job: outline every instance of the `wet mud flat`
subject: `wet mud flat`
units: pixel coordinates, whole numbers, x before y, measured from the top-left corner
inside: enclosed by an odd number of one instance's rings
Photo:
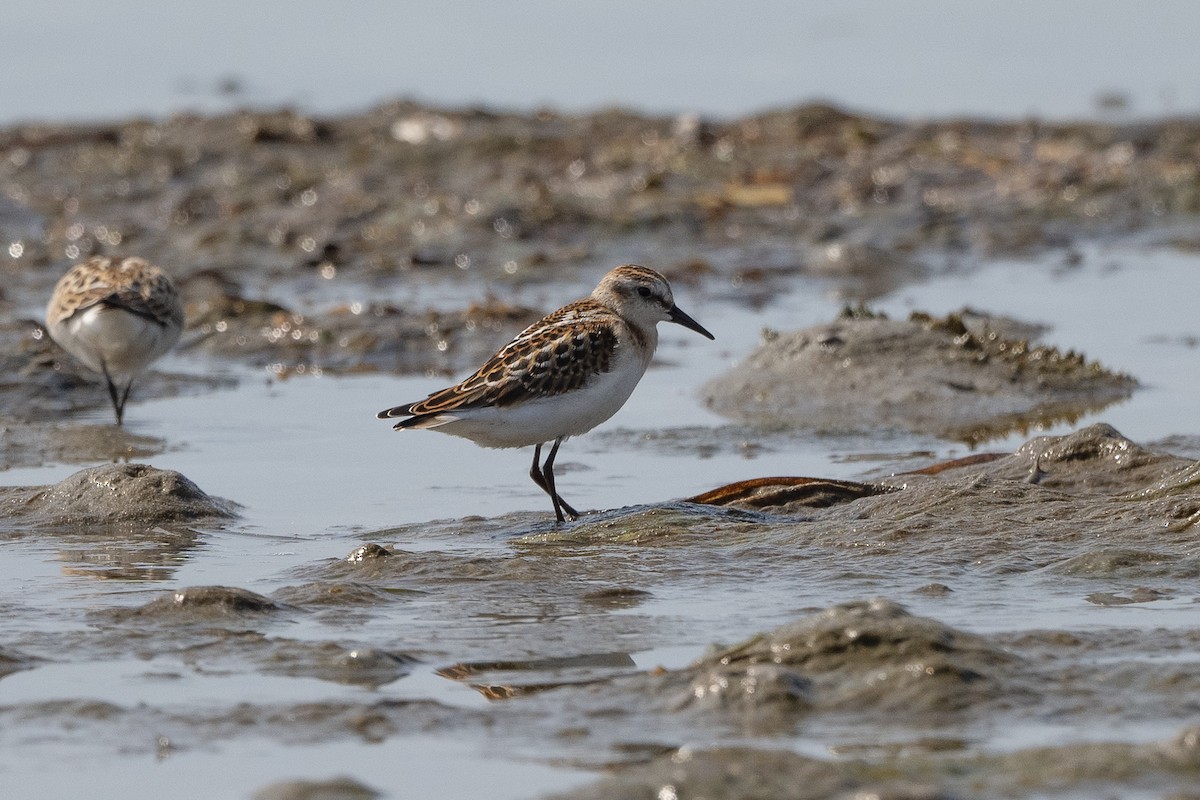
[[[94,740],[112,742],[111,754],[169,755],[263,738],[303,748],[345,741],[369,744],[414,734],[476,738],[489,753],[608,773],[563,797],[658,797],[669,788],[679,797],[961,797],[1079,796],[1092,790],[1129,796],[1185,797],[1200,777],[1195,609],[1200,517],[1200,462],[1142,448],[1103,424],[1065,436],[1034,438],[1014,453],[982,455],[869,483],[823,482],[818,491],[800,491],[795,480],[722,487],[689,501],[595,513],[566,526],[528,515],[451,521],[359,534],[367,541],[342,556],[301,564],[271,579],[279,587],[266,594],[231,586],[149,587],[118,603],[83,612],[84,625],[21,625],[7,634],[0,662],[9,685],[50,665],[83,669],[136,653],[150,682],[181,673],[312,679],[360,691],[297,703],[232,695],[217,703],[123,702],[118,698],[0,703],[6,749],[49,740],[66,749]],[[5,537],[59,538],[68,561],[124,551],[137,563],[183,556],[238,509],[174,474],[134,465],[85,469],[52,488],[2,490]],[[489,701],[475,706],[405,690],[406,678],[431,673],[447,684],[468,687]],[[695,641],[697,627],[730,635],[687,664],[663,667],[644,656]],[[1151,627],[1096,616],[1132,605],[1179,607],[1177,624]],[[718,624],[663,600],[698,593],[726,610]],[[270,788],[318,798],[340,781]],[[1049,602],[1078,623],[1041,626]],[[352,780],[367,796],[396,787]],[[1008,619],[989,620],[988,608],[1002,608]]]
[[[248,536],[240,496],[214,497],[187,476],[152,465],[192,436],[154,437],[85,420],[107,403],[102,385],[54,348],[34,320],[59,273],[90,254],[143,255],[175,274],[187,302],[186,373],[153,372],[135,387],[134,400],[202,397],[264,371],[275,381],[377,374],[461,374],[537,315],[563,285],[585,285],[618,261],[644,261],[690,295],[753,312],[796,286],[823,286],[848,300],[869,302],[941,270],[970,270],[992,257],[1054,251],[1069,271],[1082,241],[1129,236],[1185,251],[1198,241],[1200,123],[1184,120],[1129,125],[887,121],[815,105],[726,122],[609,112],[584,116],[435,109],[397,102],[351,117],[319,119],[285,111],[0,131],[0,420],[4,469],[68,463],[82,468],[53,485],[0,487],[0,547],[31,569],[0,596],[0,751],[0,782],[85,753],[94,772],[134,779],[151,765],[229,764],[269,741],[275,770],[251,762],[226,789],[266,797],[402,796],[404,779],[379,758],[320,759],[415,741],[472,743],[482,760],[559,768],[571,779],[495,786],[502,796],[755,797],[1189,796],[1200,777],[1197,592],[1200,484],[1191,419],[1166,443],[1133,442],[1104,424],[943,465],[905,453],[905,473],[848,480],[769,474],[683,498],[592,513],[560,527],[543,510],[362,529],[355,520],[302,544],[259,517]],[[693,398],[728,422],[681,435],[680,459],[752,438],[778,448],[843,427],[878,433],[884,450],[894,430],[982,447],[997,436],[1075,421],[1136,395],[1140,382],[1039,328],[1053,320],[1007,320],[982,309],[893,319],[853,306],[839,318],[766,331]],[[287,566],[265,558],[248,581],[229,580],[229,563],[292,547]],[[489,770],[468,756],[455,771]]]
[[[863,303],[944,269],[970,269],[985,258],[1054,251],[1067,267],[1078,262],[1077,244],[1098,237],[1141,235],[1164,246],[1189,249],[1200,239],[1199,123],[1182,119],[1155,123],[1054,125],[970,121],[903,123],[812,104],[729,121],[610,112],[574,116],[545,111],[528,115],[391,103],[351,117],[319,118],[288,111],[128,120],[90,126],[25,125],[0,131],[0,367],[12,378],[0,384],[0,415],[23,445],[3,450],[0,466],[48,463],[70,455],[52,421],[105,404],[103,386],[51,343],[37,322],[55,281],[67,267],[92,255],[142,255],[174,275],[186,300],[187,330],[179,350],[202,366],[187,375],[151,373],[135,388],[135,399],[194,394],[230,385],[230,369],[267,369],[277,377],[376,373],[461,375],[548,308],[530,300],[548,285],[588,286],[614,263],[639,260],[660,270],[682,291],[753,311],[802,283]],[[82,464],[119,443],[103,432],[87,431]],[[123,453],[134,459],[165,450],[169,443],[128,440]]]
[[[800,280],[824,280],[849,300],[868,301],[941,268],[968,267],[982,258],[1056,250],[1069,265],[1081,239],[1153,230],[1159,241],[1186,248],[1198,241],[1200,125],[1189,119],[1135,124],[988,123],[971,120],[911,123],[861,116],[817,104],[729,121],[645,116],[619,111],[573,116],[548,111],[527,115],[392,103],[352,117],[318,118],[290,112],[189,116],[85,126],[28,125],[0,131],[0,308],[7,310],[0,328],[6,371],[30,378],[0,387],[0,414],[22,417],[32,408],[69,409],[92,398],[65,364],[50,382],[41,369],[56,353],[29,323],[66,267],[92,255],[140,255],[163,267],[181,284],[188,307],[184,352],[272,369],[279,373],[460,372],[547,309],[503,299],[529,296],[529,287],[593,276],[623,261],[645,261],[690,290],[753,309]],[[179,389],[161,382],[142,387],[142,397]]]

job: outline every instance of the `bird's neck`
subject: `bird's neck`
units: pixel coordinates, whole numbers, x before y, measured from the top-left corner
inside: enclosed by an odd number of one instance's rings
[[[628,328],[633,342],[640,351],[644,352],[647,363],[653,355],[658,343],[658,333],[657,324],[643,325],[634,321],[627,321]]]

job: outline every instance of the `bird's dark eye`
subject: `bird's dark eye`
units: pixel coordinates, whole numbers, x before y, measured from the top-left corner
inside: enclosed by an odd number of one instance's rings
[[[638,294],[643,298],[650,298],[652,294],[651,290],[649,288],[642,286],[637,289]]]

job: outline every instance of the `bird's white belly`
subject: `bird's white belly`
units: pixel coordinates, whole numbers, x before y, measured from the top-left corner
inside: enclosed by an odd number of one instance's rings
[[[94,306],[51,327],[50,334],[56,342],[93,371],[103,372],[106,367],[111,376],[131,379],[171,348],[180,336],[179,328],[164,326],[129,312],[104,306]]]
[[[521,447],[551,441],[561,436],[571,436],[583,434],[612,417],[626,402],[644,373],[648,362],[631,358],[609,372],[595,376],[582,388],[555,396],[531,399],[514,405],[463,410],[447,416],[456,418],[430,426],[442,432],[466,438],[486,447]]]

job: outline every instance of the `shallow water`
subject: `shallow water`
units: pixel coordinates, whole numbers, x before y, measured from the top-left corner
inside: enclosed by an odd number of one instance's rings
[[[527,478],[527,451],[492,451],[430,432],[392,432],[373,412],[444,385],[442,377],[300,377],[279,382],[262,373],[240,373],[236,389],[131,404],[130,430],[169,443],[154,465],[181,471],[208,492],[243,504],[241,519],[219,530],[201,530],[188,548],[154,547],[144,539],[29,531],[3,542],[0,644],[49,660],[0,680],[0,712],[22,721],[0,730],[0,783],[31,797],[61,797],[85,774],[99,797],[140,786],[131,796],[247,796],[274,780],[347,775],[398,796],[527,797],[591,782],[595,765],[615,756],[573,744],[574,712],[534,698],[497,704],[433,670],[462,662],[609,654],[590,668],[570,661],[523,674],[574,680],[589,674],[683,666],[714,642],[737,641],[833,603],[881,595],[954,627],[1011,638],[1037,630],[1065,630],[1133,644],[1100,646],[1081,665],[1144,663],[1185,668],[1196,661],[1190,649],[1161,650],[1151,637],[1196,630],[1195,590],[1181,574],[1098,577],[1063,573],[1052,564],[1004,575],[892,547],[880,558],[741,532],[733,515],[715,546],[632,546],[538,539],[555,531],[545,498]],[[734,480],[766,475],[877,476],[969,453],[963,445],[897,432],[766,431],[732,426],[698,405],[696,388],[754,347],[761,328],[790,329],[828,320],[841,302],[831,284],[797,278],[789,291],[758,308],[681,289],[676,300],[718,336],[713,344],[675,328],[664,329],[658,361],[622,412],[603,428],[564,446],[559,488],[578,508],[616,508],[688,496]],[[1137,442],[1196,434],[1195,398],[1200,390],[1194,298],[1200,294],[1200,260],[1190,253],[1129,242],[1089,245],[1069,268],[1058,255],[951,270],[882,298],[877,306],[901,317],[912,307],[938,313],[967,305],[1051,326],[1044,339],[1134,374],[1146,385],[1127,402],[1049,431],[1016,432],[983,448],[1008,452],[1035,433],[1061,433],[1103,419]],[[263,593],[358,580],[337,561],[366,540],[388,544],[411,557],[411,581],[400,572],[391,602],[303,604],[309,611],[245,624],[272,640],[384,649],[418,659],[400,678],[372,686],[296,673],[286,649],[264,663],[201,627],[130,629],[105,617],[106,609],[140,605],[169,588],[222,583]],[[369,719],[383,700],[420,703],[412,728],[391,719],[392,733],[364,743],[319,715],[311,733],[281,721],[242,731],[222,719],[243,703],[290,720],[304,704],[364,705]],[[943,729],[990,753],[1114,736],[1109,727],[1033,716]],[[828,758],[830,742],[859,742],[854,727],[826,721],[769,743]],[[1142,743],[1171,736],[1180,720],[1156,721],[1123,707],[1119,740]],[[1132,586],[1166,588],[1161,599],[1115,606],[1084,602],[1092,593],[1123,591]],[[5,471],[10,486],[55,482],[78,469],[78,464]],[[83,700],[114,704],[121,711],[61,712],[43,704]],[[589,590],[616,585],[646,592],[615,600],[587,600]],[[177,355],[162,362],[165,370],[203,372],[207,362]],[[546,287],[546,306],[580,294],[583,284]],[[729,741],[729,730],[690,730],[689,742]],[[668,723],[645,739],[670,743],[683,734]],[[866,736],[904,739],[911,732],[895,723]],[[950,585],[949,596],[917,592],[932,581]]]
[[[527,478],[527,450],[486,450],[458,438],[423,431],[397,432],[373,416],[379,409],[421,397],[448,382],[442,377],[301,377],[280,381],[262,373],[244,372],[237,388],[142,403],[128,427],[135,433],[167,440],[171,447],[153,463],[188,475],[208,492],[243,503],[246,530],[263,536],[305,539],[335,530],[351,532],[431,519],[543,509],[546,497]],[[834,317],[840,302],[829,283],[798,279],[794,289],[757,309],[681,290],[679,303],[718,336],[710,343],[676,326],[663,327],[657,360],[627,405],[598,431],[566,443],[559,457],[561,492],[580,508],[611,508],[697,494],[722,483],[766,475],[812,475],[848,479],[881,470],[911,469],[913,452],[924,462],[969,454],[965,446],[900,432],[761,431],[731,425],[696,402],[696,389],[755,347],[762,329],[791,330]],[[967,306],[1049,326],[1043,341],[1082,351],[1108,367],[1134,375],[1143,384],[1131,400],[1080,419],[1076,424],[1024,431],[981,445],[981,450],[1010,451],[1031,435],[1062,432],[1102,419],[1140,443],[1193,432],[1190,414],[1200,382],[1195,366],[1200,328],[1194,321],[1191,287],[1200,286],[1200,257],[1169,249],[1092,245],[1077,266],[1059,269],[1057,255],[1029,261],[997,261],[978,269],[952,271],[884,297],[873,306],[900,319],[914,309],[940,314]],[[8,470],[5,481],[13,485],[55,482],[75,469],[71,466]],[[541,291],[546,307],[587,291],[582,285]],[[165,369],[204,371],[208,363],[177,356],[162,363]],[[100,408],[87,417],[105,423],[109,410]]]

